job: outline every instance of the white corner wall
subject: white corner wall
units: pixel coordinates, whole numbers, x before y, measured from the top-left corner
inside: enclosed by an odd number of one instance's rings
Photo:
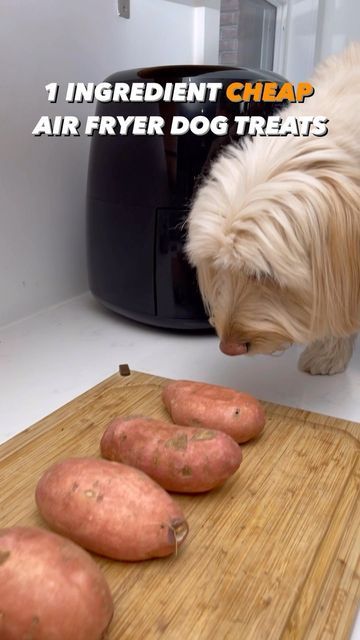
[[[219,64],[219,48],[220,26],[220,8],[199,6],[194,8],[193,25],[193,62],[199,64]]]
[[[48,82],[58,82],[63,89],[68,81],[99,82],[112,72],[132,67],[193,62],[193,7],[164,0],[132,0],[130,21],[117,17],[117,0],[61,0],[0,0],[0,247],[0,325],[6,324],[81,293],[87,289],[85,238],[85,210],[84,206],[89,140],[82,136],[75,138],[33,138],[31,132],[41,115],[77,115],[81,120],[94,111],[94,105],[67,105],[60,90],[56,105],[47,102],[44,87]]]
[[[319,18],[317,38],[316,59],[318,61],[322,60],[331,54],[340,52],[343,49],[352,41],[360,41],[360,4],[359,0],[319,0]]]
[[[284,76],[291,82],[297,82],[306,80],[310,78],[316,65],[330,55],[341,51],[352,41],[360,41],[360,0],[287,0],[287,13]]]
[[[318,6],[319,0],[288,0],[288,5],[286,29],[285,61],[283,75],[291,82],[296,83],[302,81],[308,80],[312,75],[314,68],[318,14]]]

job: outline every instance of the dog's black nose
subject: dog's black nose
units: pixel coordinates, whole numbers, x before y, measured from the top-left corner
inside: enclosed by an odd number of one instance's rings
[[[220,349],[224,354],[232,356],[238,355],[242,355],[247,353],[250,345],[249,343],[239,343],[232,341],[221,340],[220,345]]]

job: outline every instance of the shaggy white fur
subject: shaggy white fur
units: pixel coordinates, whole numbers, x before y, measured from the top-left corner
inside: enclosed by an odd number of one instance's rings
[[[246,353],[273,353],[295,343],[309,345],[300,359],[300,367],[311,373],[334,373],[344,370],[352,352],[353,336],[360,328],[360,118],[358,114],[360,102],[360,43],[349,46],[341,55],[331,57],[318,68],[312,80],[316,93],[305,102],[288,106],[279,116],[323,115],[329,119],[327,136],[321,137],[258,137],[228,146],[213,164],[208,176],[197,191],[188,220],[187,256],[197,270],[200,289],[211,320],[221,340],[221,350],[231,355]]]

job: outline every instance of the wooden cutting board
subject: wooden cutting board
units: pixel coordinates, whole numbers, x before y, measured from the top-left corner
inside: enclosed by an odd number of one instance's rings
[[[360,599],[359,574],[360,528],[359,471],[360,425],[266,402],[267,422],[263,435],[257,440],[243,446],[244,458],[240,470],[221,488],[199,496],[175,495],[189,520],[190,534],[177,556],[138,563],[122,563],[94,556],[105,572],[114,597],[116,612],[110,629],[109,640],[142,640],[162,638],[169,640],[230,640],[348,639]],[[117,415],[134,413],[166,418],[167,414],[161,403],[161,387],[166,380],[133,371],[129,377],[114,375],[9,441],[0,447],[0,527],[18,524],[46,526],[37,512],[33,497],[36,483],[43,471],[54,461],[70,456],[99,456],[99,440],[107,422]]]

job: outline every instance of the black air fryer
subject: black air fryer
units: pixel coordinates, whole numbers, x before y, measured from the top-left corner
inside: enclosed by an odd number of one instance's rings
[[[221,66],[195,66],[189,65],[148,68],[115,73],[105,81],[112,83],[155,82],[160,84],[180,82],[219,82],[223,85],[216,102],[98,102],[96,114],[100,116],[159,115],[165,119],[164,135],[94,135],[91,144],[88,178],[87,215],[88,266],[91,291],[105,306],[125,316],[141,322],[162,327],[187,330],[209,328],[196,281],[196,274],[187,262],[183,251],[185,236],[183,223],[186,219],[195,185],[223,145],[237,139],[233,118],[237,115],[261,115],[267,118],[274,110],[274,103],[232,103],[226,96],[226,88],[231,82],[285,81],[274,73]],[[228,116],[229,132],[226,136],[218,136],[210,132],[201,136],[191,133],[175,136],[168,133],[174,115],[186,116],[189,120],[198,115],[204,115],[210,120],[219,115]]]

